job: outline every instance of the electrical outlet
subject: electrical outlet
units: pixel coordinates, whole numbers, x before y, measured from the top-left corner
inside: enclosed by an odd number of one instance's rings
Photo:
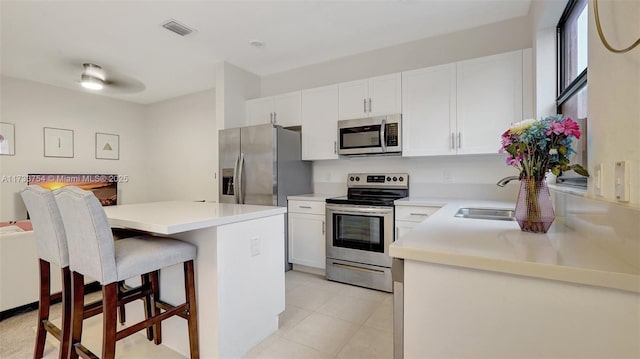
[[[617,201],[622,202],[629,202],[630,194],[630,170],[628,161],[619,161],[615,163],[615,175],[614,179],[615,187],[615,197]]]
[[[443,177],[444,183],[451,183],[453,181],[453,177],[451,173],[448,169],[445,169],[444,172]]]
[[[255,237],[250,239],[250,252],[252,257],[260,254],[260,241],[259,237]]]
[[[599,164],[595,166],[594,173],[594,181],[595,195],[599,196],[603,196],[603,165]]]

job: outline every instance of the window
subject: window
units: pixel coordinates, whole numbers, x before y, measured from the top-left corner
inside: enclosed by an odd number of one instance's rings
[[[588,116],[587,99],[588,23],[588,0],[569,0],[557,26],[557,43],[558,77],[557,98],[556,103],[558,112],[570,117],[579,123],[582,134],[581,139],[574,142],[572,147],[577,152],[571,158],[571,163],[578,163],[587,169],[587,120]],[[558,182],[569,185],[573,185],[586,188],[586,179],[572,171],[568,171],[558,178]]]

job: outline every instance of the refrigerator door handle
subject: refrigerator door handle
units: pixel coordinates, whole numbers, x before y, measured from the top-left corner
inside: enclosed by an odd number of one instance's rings
[[[233,193],[234,197],[234,203],[237,204],[239,203],[239,193],[238,195],[239,188],[239,184],[238,171],[240,158],[241,157],[237,156],[234,166],[233,175],[233,181],[234,189]]]
[[[240,204],[244,204],[244,194],[245,196],[243,185],[243,180],[244,158],[244,153],[241,153],[239,158],[238,171],[238,183],[236,188],[238,189],[238,203]]]

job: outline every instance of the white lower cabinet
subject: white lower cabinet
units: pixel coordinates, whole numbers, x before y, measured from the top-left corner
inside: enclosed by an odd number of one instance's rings
[[[289,254],[289,262],[295,264],[316,268],[325,269],[326,257],[325,232],[326,231],[325,210],[325,203],[316,201],[288,201],[288,232]]]
[[[437,211],[441,207],[429,206],[395,206],[395,240],[397,240],[417,226],[431,215]]]

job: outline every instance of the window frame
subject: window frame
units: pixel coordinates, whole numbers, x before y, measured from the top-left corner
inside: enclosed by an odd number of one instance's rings
[[[583,87],[587,85],[587,77],[588,65],[575,79],[565,86],[564,80],[567,69],[566,68],[566,56],[565,46],[566,48],[565,35],[564,37],[566,31],[565,26],[567,22],[573,14],[577,6],[582,0],[569,0],[556,27],[556,40],[557,47],[556,51],[557,67],[557,83],[556,112],[559,113],[562,105],[570,98],[579,92]]]

